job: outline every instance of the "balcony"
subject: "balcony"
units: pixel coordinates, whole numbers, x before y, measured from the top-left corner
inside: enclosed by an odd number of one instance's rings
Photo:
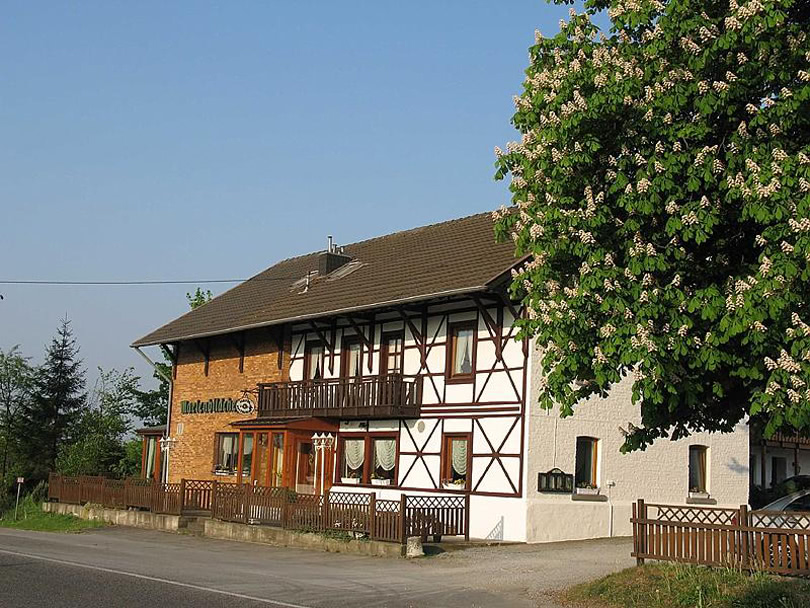
[[[387,374],[385,375],[259,384],[258,416],[271,418],[316,417],[350,419],[419,418],[422,398],[422,377],[406,377],[401,374]]]

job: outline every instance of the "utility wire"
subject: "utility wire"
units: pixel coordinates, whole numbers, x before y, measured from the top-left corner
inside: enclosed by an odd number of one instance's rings
[[[0,284],[7,285],[34,285],[57,286],[134,286],[145,285],[200,284],[225,283],[241,283],[249,279],[207,279],[205,280],[140,280],[118,281],[63,281],[41,280],[0,280]],[[257,281],[283,281],[298,280],[306,277],[305,276],[273,277],[255,277],[250,280]]]

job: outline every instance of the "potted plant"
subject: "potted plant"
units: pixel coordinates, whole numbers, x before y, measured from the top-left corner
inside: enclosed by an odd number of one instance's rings
[[[349,470],[346,475],[341,477],[341,483],[345,485],[358,485],[360,481],[360,477],[359,472]]]
[[[598,495],[600,491],[599,487],[593,484],[586,482],[579,482],[575,488],[575,494],[580,495]]]
[[[455,480],[449,479],[442,480],[442,485],[443,489],[450,490],[463,490],[466,485],[466,479],[460,478]]]
[[[375,472],[371,474],[371,481],[372,485],[379,486],[391,486],[391,479],[383,477]]]
[[[688,497],[692,499],[699,499],[706,500],[710,498],[710,494],[708,492],[697,487],[689,488]]]

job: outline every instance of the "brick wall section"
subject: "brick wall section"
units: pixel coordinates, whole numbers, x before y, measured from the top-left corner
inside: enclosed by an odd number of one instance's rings
[[[191,401],[221,398],[238,399],[244,389],[254,389],[257,383],[282,381],[289,378],[289,337],[285,343],[282,370],[278,366],[278,353],[276,344],[268,330],[257,330],[247,334],[245,347],[244,372],[239,373],[239,353],[232,340],[226,336],[211,339],[209,369],[208,376],[204,372],[204,356],[194,343],[181,343],[172,400],[171,435],[177,439],[170,456],[169,471],[169,482],[178,482],[181,478],[194,479],[218,479],[222,481],[236,481],[236,477],[213,475],[214,441],[216,432],[234,432],[231,422],[257,416],[255,412],[247,415],[236,412],[184,414],[180,411],[180,402],[186,400]],[[178,434],[178,426],[182,422],[183,434]]]

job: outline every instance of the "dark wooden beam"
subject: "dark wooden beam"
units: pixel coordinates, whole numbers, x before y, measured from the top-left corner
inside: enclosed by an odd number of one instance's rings
[[[314,322],[310,321],[309,326],[310,324],[311,329],[316,333],[318,337],[328,350],[334,352],[334,343],[329,341],[324,333]]]
[[[204,357],[204,375],[207,377],[209,373],[210,355],[210,339],[194,340],[194,344]]]
[[[245,332],[241,332],[234,334],[229,334],[230,339],[239,354],[239,373],[244,373],[244,365],[245,351],[246,339]]]
[[[373,347],[373,343],[370,343],[368,338],[363,330],[355,321],[351,316],[345,316],[350,325],[354,330],[364,345]]]

